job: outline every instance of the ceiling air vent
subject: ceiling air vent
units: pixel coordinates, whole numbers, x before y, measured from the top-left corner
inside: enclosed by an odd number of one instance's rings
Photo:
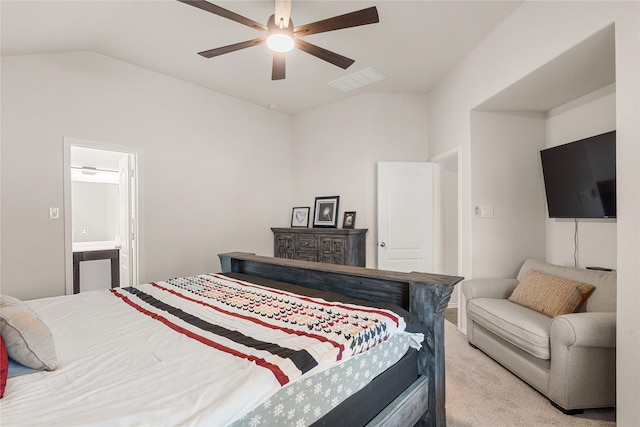
[[[329,85],[343,92],[347,92],[376,82],[387,78],[382,73],[371,67],[370,67],[336,80],[329,82]]]

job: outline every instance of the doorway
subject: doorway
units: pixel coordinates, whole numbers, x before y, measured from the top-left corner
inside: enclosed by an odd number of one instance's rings
[[[65,223],[66,294],[138,284],[138,267],[139,252],[138,237],[138,173],[139,151],[129,148],[65,137],[65,181],[64,185],[65,205],[64,215]]]
[[[459,173],[461,169],[461,151],[459,146],[433,158],[431,162],[440,165],[440,173],[441,197],[440,204],[441,208],[440,225],[442,232],[442,237],[438,251],[442,254],[442,274],[461,276],[462,271],[461,242],[461,195]],[[461,296],[459,286],[456,286],[450,300],[448,307],[450,309],[458,309],[462,307],[460,300]],[[457,324],[461,326],[461,311],[457,310]]]

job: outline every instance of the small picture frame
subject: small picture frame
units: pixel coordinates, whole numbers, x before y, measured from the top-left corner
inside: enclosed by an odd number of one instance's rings
[[[355,227],[356,212],[354,211],[350,211],[348,212],[344,212],[343,223],[343,228],[346,229],[354,229]]]
[[[294,207],[292,211],[291,227],[300,227],[307,228],[309,223],[309,217],[310,207]]]
[[[315,205],[313,227],[337,228],[339,201],[340,196],[333,196],[329,197],[316,197],[315,201]]]

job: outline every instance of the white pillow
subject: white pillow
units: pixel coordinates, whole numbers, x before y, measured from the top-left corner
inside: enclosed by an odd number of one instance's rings
[[[9,358],[25,366],[35,369],[55,370],[58,365],[53,337],[48,327],[40,320],[35,312],[25,303],[15,298],[0,294],[0,332],[5,343]]]

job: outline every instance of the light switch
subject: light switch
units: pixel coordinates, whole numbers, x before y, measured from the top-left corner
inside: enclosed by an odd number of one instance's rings
[[[51,220],[55,220],[59,219],[59,207],[49,207],[49,219]]]
[[[480,210],[480,214],[481,218],[493,218],[494,216],[494,210],[493,205],[483,205]]]

